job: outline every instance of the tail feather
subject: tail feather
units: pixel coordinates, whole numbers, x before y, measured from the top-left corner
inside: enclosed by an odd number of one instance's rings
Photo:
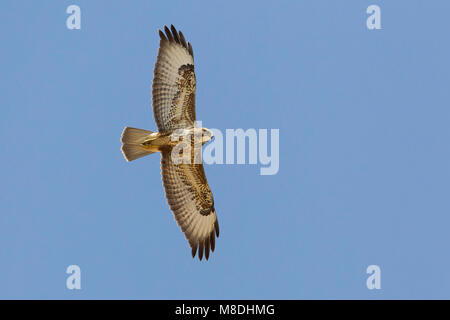
[[[131,161],[156,152],[159,151],[142,145],[142,144],[148,137],[148,136],[154,132],[141,129],[126,127],[123,131],[121,139],[122,145],[121,149],[124,156],[127,161]]]
[[[147,130],[129,127],[125,127],[122,133],[121,142],[124,144],[130,143],[131,144],[141,143],[145,141],[145,138],[154,132],[150,131],[147,131]]]

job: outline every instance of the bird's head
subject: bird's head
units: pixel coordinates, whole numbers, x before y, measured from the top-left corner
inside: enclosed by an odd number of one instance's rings
[[[202,128],[202,144],[204,144],[209,141],[214,137],[214,135],[212,131],[206,128]]]

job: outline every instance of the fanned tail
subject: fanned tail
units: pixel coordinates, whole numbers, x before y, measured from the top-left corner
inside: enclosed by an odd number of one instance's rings
[[[124,156],[127,161],[131,161],[156,152],[159,150],[148,146],[144,146],[142,143],[149,139],[149,135],[153,134],[154,132],[136,128],[129,127],[125,127],[123,131],[121,139],[122,145],[121,149]]]

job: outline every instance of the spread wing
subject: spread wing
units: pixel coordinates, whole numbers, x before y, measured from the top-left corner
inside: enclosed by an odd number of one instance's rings
[[[195,118],[195,102],[196,82],[194,70],[194,63],[193,52],[190,42],[187,43],[181,31],[178,33],[172,24],[170,31],[165,25],[165,35],[160,29],[160,46],[157,59],[154,70],[154,77],[152,87],[152,98],[154,115],[159,131],[162,132],[194,126]]]
[[[203,164],[174,164],[172,160],[170,151],[163,151],[161,161],[162,178],[168,202],[178,224],[184,233],[192,249],[192,255],[194,258],[198,248],[198,256],[201,261],[204,254],[208,261],[210,250],[214,252],[215,246],[215,237],[219,235],[219,226],[214,206],[214,200],[204,172]]]

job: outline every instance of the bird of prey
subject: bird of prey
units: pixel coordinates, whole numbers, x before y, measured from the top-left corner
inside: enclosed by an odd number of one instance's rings
[[[128,127],[123,130],[121,138],[122,145],[121,150],[126,160],[131,161],[156,152],[161,152],[161,169],[162,179],[168,204],[192,249],[192,258],[198,252],[198,256],[201,261],[204,256],[208,260],[211,251],[215,250],[215,237],[219,235],[219,226],[214,205],[214,199],[206,178],[202,161],[195,161],[195,146],[188,151],[175,149],[182,143],[192,146],[196,136],[200,136],[200,154],[202,145],[213,138],[213,132],[206,128],[200,128],[196,126],[195,102],[196,84],[193,49],[190,43],[186,41],[184,35],[172,25],[170,29],[165,25],[164,29],[165,33],[159,30],[160,46],[154,70],[154,76],[152,86],[152,100],[154,117],[158,128],[158,132]],[[183,155],[184,151],[190,161],[177,162],[176,156]]]

